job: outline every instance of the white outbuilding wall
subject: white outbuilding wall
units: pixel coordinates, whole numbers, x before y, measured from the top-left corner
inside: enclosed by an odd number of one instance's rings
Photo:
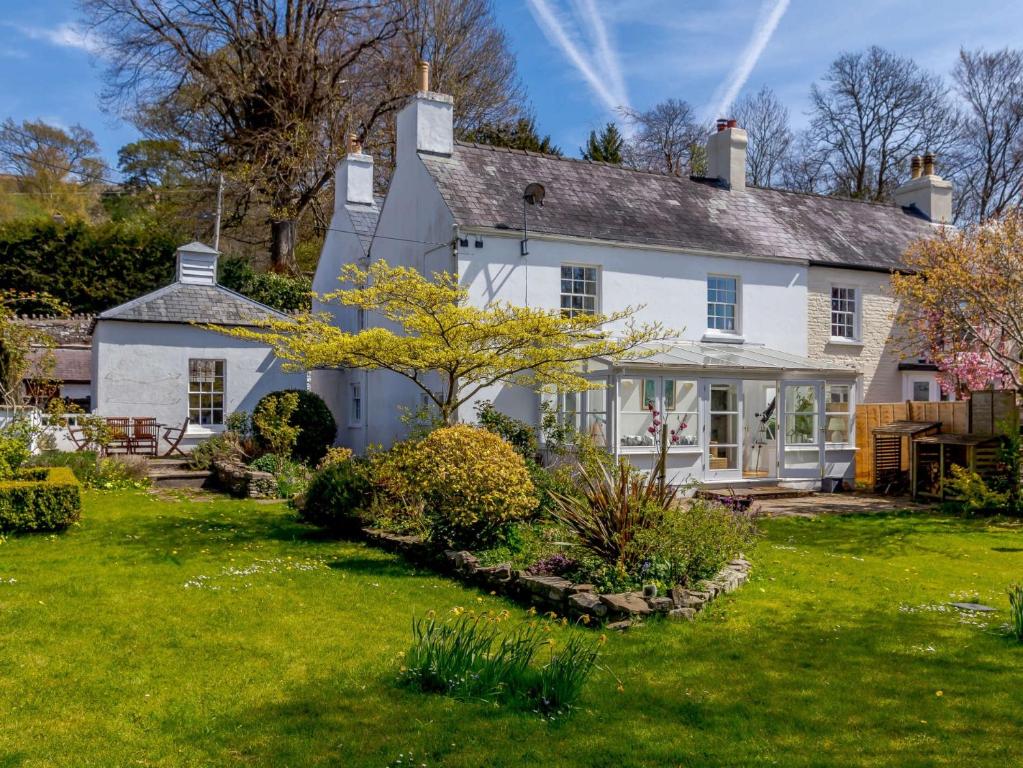
[[[286,372],[268,347],[237,339],[195,326],[173,323],[147,323],[100,320],[95,327],[92,350],[92,399],[94,412],[102,416],[152,417],[169,426],[180,426],[188,414],[189,359],[216,359],[225,361],[225,416],[237,410],[252,411],[262,396],[283,389],[307,389],[307,374]],[[189,447],[223,428],[191,426],[183,446]]]

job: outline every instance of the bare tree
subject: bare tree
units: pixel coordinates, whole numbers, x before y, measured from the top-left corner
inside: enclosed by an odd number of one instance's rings
[[[961,130],[962,165],[957,178],[957,218],[978,221],[1001,214],[1023,202],[1023,52],[1005,49],[993,52],[961,50],[953,74],[957,92],[968,106]]]
[[[755,186],[774,186],[781,181],[783,164],[792,146],[793,136],[789,126],[789,112],[769,87],[764,86],[755,94],[743,96],[732,105],[731,116],[737,120],[739,126],[746,130],[748,137],[747,160],[747,178],[749,183]]]
[[[625,118],[634,125],[635,135],[625,143],[622,153],[625,165],[642,170],[662,172],[675,175],[701,174],[705,164],[703,148],[703,141],[706,130],[698,124],[693,107],[684,100],[670,98],[643,112],[631,110],[624,113]]]
[[[782,160],[780,171],[781,179],[780,188],[810,194],[827,194],[829,178],[827,167],[828,159],[827,151],[818,146],[809,131],[804,130],[795,135],[787,153]]]
[[[958,117],[948,98],[948,90],[940,78],[922,70],[911,60],[875,46],[864,52],[842,54],[832,64],[821,85],[815,84],[811,88],[812,111],[811,130],[814,142],[824,154],[832,193],[879,201],[885,199],[906,172],[910,156],[929,150],[945,157],[956,146]]]

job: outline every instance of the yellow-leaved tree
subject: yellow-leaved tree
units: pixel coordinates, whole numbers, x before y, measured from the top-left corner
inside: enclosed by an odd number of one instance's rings
[[[291,368],[343,367],[388,370],[407,378],[425,393],[445,423],[455,423],[459,407],[490,384],[507,383],[528,386],[539,391],[583,391],[601,386],[580,376],[582,362],[599,356],[615,362],[626,356],[641,357],[657,350],[647,345],[674,338],[676,334],[659,324],[640,324],[634,321],[635,307],[608,314],[566,314],[553,310],[495,302],[482,307],[473,304],[453,273],[434,273],[430,279],[414,269],[391,266],[381,260],[364,269],[351,264],[342,269],[341,283],[353,286],[320,297],[382,317],[387,322],[352,334],[336,327],[326,313],[305,313],[285,320],[265,322],[256,327],[218,329],[233,336],[267,344]]]

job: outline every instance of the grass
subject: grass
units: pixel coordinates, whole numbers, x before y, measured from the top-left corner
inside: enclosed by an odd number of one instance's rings
[[[176,501],[135,491],[86,494],[82,522],[66,534],[13,537],[0,545],[0,768],[147,766],[388,766],[398,764],[454,767],[571,766],[1003,766],[1019,763],[1023,647],[1008,636],[1008,586],[1023,575],[1023,529],[1018,524],[927,515],[895,515],[770,521],[755,552],[752,580],[692,624],[654,623],[608,639],[601,659],[615,674],[595,672],[571,717],[551,721],[507,707],[415,693],[396,684],[399,653],[410,647],[410,618],[462,606],[525,613],[503,600],[465,588],[363,545],[323,540],[294,522],[285,506],[206,497]],[[981,600],[999,609],[992,615],[966,616],[946,606],[952,599]]]

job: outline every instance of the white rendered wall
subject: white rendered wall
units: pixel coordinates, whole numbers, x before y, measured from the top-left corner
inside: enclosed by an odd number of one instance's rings
[[[96,325],[92,348],[94,373],[92,399],[94,413],[105,416],[154,417],[163,424],[180,426],[188,414],[188,362],[190,358],[225,360],[225,416],[236,410],[252,411],[261,397],[268,393],[284,389],[307,389],[307,374],[285,372],[269,347],[232,338],[216,332],[182,324],[142,323],[101,320]],[[208,428],[190,428],[190,433],[199,438],[209,435]]]

